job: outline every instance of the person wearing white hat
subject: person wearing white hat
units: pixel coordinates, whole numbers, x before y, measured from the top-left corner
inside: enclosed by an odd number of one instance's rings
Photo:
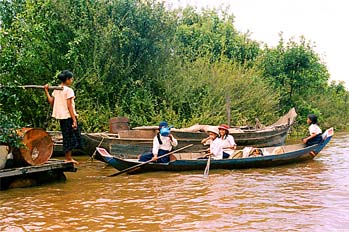
[[[223,157],[223,150],[220,142],[218,136],[219,138],[219,132],[218,127],[214,126],[210,126],[209,128],[208,126],[207,132],[209,136],[201,141],[204,145],[210,145],[209,151],[212,156],[213,159],[222,159]]]

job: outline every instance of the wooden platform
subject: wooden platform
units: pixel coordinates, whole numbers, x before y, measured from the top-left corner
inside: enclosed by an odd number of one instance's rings
[[[74,167],[73,163],[68,163],[60,160],[51,159],[47,163],[40,165],[12,168],[4,169],[0,170],[0,189],[2,190],[10,188],[23,187],[28,187],[56,181],[65,181],[66,179],[64,172],[76,172],[77,169]]]

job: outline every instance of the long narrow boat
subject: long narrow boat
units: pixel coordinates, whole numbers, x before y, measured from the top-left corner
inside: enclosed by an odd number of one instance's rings
[[[321,143],[307,147],[303,144],[297,144],[274,147],[262,148],[263,156],[240,158],[242,157],[217,160],[211,160],[210,169],[231,169],[254,168],[261,168],[301,162],[313,159],[330,141],[334,133],[333,128],[329,128],[323,135],[323,140]],[[203,156],[203,154],[197,153],[175,153],[173,159],[168,163],[147,163],[139,167],[135,172],[164,171],[181,171],[204,170],[208,160],[198,158]],[[104,161],[120,171],[140,164],[143,162],[139,162],[135,159],[124,159],[111,155],[107,152],[99,152]],[[236,154],[243,152],[237,151]]]

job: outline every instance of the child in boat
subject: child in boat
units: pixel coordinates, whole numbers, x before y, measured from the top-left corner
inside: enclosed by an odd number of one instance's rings
[[[202,144],[207,145],[209,144],[210,145],[209,152],[212,156],[213,159],[222,159],[223,157],[223,151],[219,137],[219,132],[218,128],[214,126],[209,126],[211,127],[208,127],[207,131],[209,135],[209,136],[201,141]]]
[[[309,146],[320,143],[322,140],[322,131],[318,124],[317,116],[314,114],[309,114],[307,118],[307,123],[309,126],[310,124],[309,129],[310,136],[307,137],[302,139],[303,143],[307,145],[305,146]]]
[[[221,146],[223,150],[223,159],[229,158],[234,152],[234,151],[237,147],[237,146],[234,139],[232,135],[229,135],[229,126],[225,124],[220,124],[222,125],[218,126],[220,137]]]
[[[158,132],[155,137],[154,136],[153,143],[152,152],[148,152],[144,153],[139,157],[139,161],[144,162],[151,160],[158,163],[167,163],[170,161],[170,157],[168,156],[158,159],[158,157],[164,155],[168,153],[175,147],[179,144],[178,143],[177,141],[170,132],[170,127],[169,127],[167,122],[163,121],[164,122],[160,122]]]
[[[77,118],[78,114],[76,113],[74,100],[75,96],[74,91],[68,86],[71,86],[73,82],[73,73],[68,70],[65,70],[58,74],[58,78],[61,82],[60,87],[63,87],[63,90],[54,90],[51,97],[48,91],[49,86],[47,83],[44,87],[45,93],[47,97],[48,102],[53,108],[52,117],[53,117],[59,120],[63,138],[63,151],[65,154],[65,162],[72,162],[77,165],[79,163],[72,158],[72,150],[75,148],[81,148],[81,134],[80,129],[78,125]]]

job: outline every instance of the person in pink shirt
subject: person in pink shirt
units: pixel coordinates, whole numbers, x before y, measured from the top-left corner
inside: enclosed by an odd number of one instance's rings
[[[79,163],[72,158],[72,150],[75,148],[81,148],[81,136],[80,129],[78,125],[77,118],[78,114],[76,113],[74,100],[75,96],[73,89],[69,87],[73,82],[73,73],[68,70],[65,70],[58,74],[58,78],[61,82],[60,86],[63,87],[63,90],[54,90],[51,97],[48,91],[49,84],[46,84],[44,89],[49,103],[53,108],[52,117],[53,117],[59,120],[62,133],[63,137],[63,151],[65,154],[65,162],[72,162],[75,164]]]

